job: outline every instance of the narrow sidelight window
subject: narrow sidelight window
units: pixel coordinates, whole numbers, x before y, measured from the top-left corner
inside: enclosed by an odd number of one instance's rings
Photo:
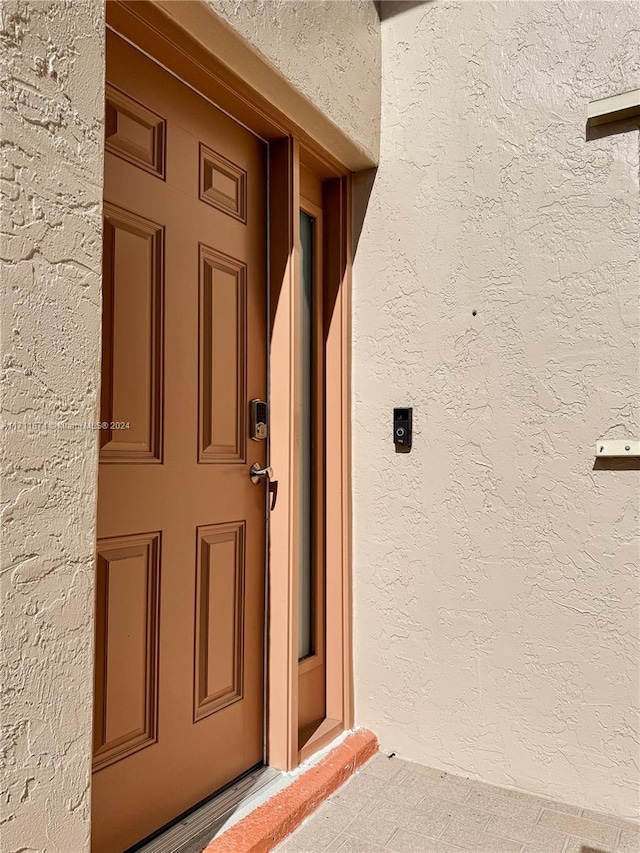
[[[314,585],[315,574],[314,557],[314,468],[315,448],[314,353],[316,345],[314,338],[314,310],[315,288],[314,275],[316,243],[315,234],[316,220],[304,211],[300,211],[300,254],[301,258],[299,334],[300,346],[300,449],[299,552],[299,612],[298,659],[302,660],[314,654],[315,616]]]
[[[297,460],[298,614],[298,750],[313,749],[314,738],[324,736],[323,724],[326,718],[326,682],[325,557],[326,525],[325,499],[326,461],[325,432],[325,307],[323,185],[318,175],[301,163],[300,170],[299,224],[298,246],[300,255],[294,303],[296,330],[296,398],[295,436]]]

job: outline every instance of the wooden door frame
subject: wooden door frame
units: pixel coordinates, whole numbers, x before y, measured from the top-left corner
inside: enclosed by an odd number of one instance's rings
[[[351,550],[351,432],[350,403],[351,321],[351,172],[322,148],[293,119],[283,114],[241,80],[241,69],[229,69],[199,42],[203,20],[213,21],[212,14],[201,2],[170,3],[180,18],[180,24],[162,10],[161,3],[144,0],[108,0],[106,25],[190,87],[261,137],[268,144],[270,186],[280,190],[270,193],[269,210],[270,223],[269,250],[271,310],[271,435],[270,460],[279,482],[277,509],[271,514],[267,604],[266,763],[286,771],[353,725]],[[295,451],[296,419],[296,359],[294,351],[299,277],[299,251],[300,167],[301,161],[322,179],[324,216],[325,368],[329,381],[325,382],[326,583],[326,719],[302,751],[298,743],[298,623],[297,492],[298,469]]]

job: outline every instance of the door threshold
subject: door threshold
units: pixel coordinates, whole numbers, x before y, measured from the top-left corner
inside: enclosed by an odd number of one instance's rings
[[[283,776],[282,772],[267,766],[260,766],[242,777],[142,846],[135,847],[135,853],[202,853],[209,843],[216,838],[245,815],[269,798],[274,790],[279,788],[279,780]]]
[[[284,778],[275,780],[269,791],[280,790],[266,798],[266,802],[255,808],[209,844],[203,853],[268,853],[290,834],[309,816],[316,811],[329,796],[340,787],[378,751],[378,741],[374,734],[364,728],[339,735],[334,742],[290,773],[283,774]]]

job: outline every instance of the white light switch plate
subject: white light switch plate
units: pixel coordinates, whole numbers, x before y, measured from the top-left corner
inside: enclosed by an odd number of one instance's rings
[[[640,457],[640,441],[636,440],[624,440],[626,439],[617,440],[603,439],[596,444],[596,456],[601,457]]]

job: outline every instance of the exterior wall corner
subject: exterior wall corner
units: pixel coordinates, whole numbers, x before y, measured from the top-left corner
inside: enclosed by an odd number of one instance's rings
[[[1,278],[2,340],[1,459],[3,513],[0,589],[2,607],[1,658],[3,671],[2,718],[7,790],[0,845],[8,853],[22,849],[64,853],[89,851],[89,839],[93,662],[94,567],[97,446],[95,423],[98,411],[101,332],[101,232],[104,100],[104,1],[7,0],[0,11],[0,32],[3,46],[2,183],[6,201],[1,218],[2,266]]]

